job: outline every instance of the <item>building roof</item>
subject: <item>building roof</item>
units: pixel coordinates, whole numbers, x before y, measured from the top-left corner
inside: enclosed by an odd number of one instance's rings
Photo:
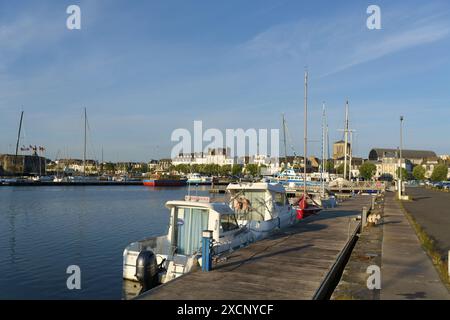
[[[380,148],[375,148],[370,151],[369,156],[369,160],[379,160],[383,158],[389,157],[394,158],[398,156],[398,149]],[[405,149],[407,150],[402,150],[402,157],[408,159],[421,159],[433,157],[437,156],[435,152],[426,150],[411,150]]]

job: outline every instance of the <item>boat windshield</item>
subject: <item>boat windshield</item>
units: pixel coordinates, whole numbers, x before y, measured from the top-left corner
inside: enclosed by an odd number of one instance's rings
[[[236,213],[238,220],[243,220],[264,221],[266,213],[271,211],[271,209],[266,201],[266,194],[265,190],[241,190],[233,196],[231,206]]]
[[[286,194],[278,192],[275,193],[275,197],[274,199],[277,206],[283,206],[287,204],[287,201]]]

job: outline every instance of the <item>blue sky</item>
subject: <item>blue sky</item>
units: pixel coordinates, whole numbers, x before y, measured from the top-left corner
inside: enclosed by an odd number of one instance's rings
[[[310,73],[309,117],[310,151],[319,156],[321,102],[326,100],[331,141],[343,137],[338,131],[343,125],[345,99],[349,98],[351,127],[356,130],[354,151],[365,158],[372,147],[398,147],[399,115],[405,115],[405,147],[435,150],[439,154],[450,153],[448,122],[450,114],[450,4],[446,1],[300,1],[296,0],[274,1],[199,1],[8,1],[0,0],[0,153],[13,152],[20,110],[25,110],[23,144],[44,145],[49,157],[63,156],[80,157],[83,145],[82,108],[87,107],[90,126],[89,156],[99,158],[103,145],[105,160],[144,160],[169,156],[174,143],[169,140],[175,128],[193,129],[193,120],[203,120],[204,128],[280,128],[280,113],[285,112],[295,150],[301,154],[303,134],[303,70],[307,65]],[[71,4],[80,5],[82,13],[82,30],[69,31],[66,27],[66,7]],[[366,9],[372,3],[381,7],[382,30],[366,29]]]

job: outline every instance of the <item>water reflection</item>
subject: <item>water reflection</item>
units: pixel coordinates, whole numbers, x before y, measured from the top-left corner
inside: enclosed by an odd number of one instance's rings
[[[125,247],[130,243],[137,240],[166,233],[170,212],[164,207],[166,201],[181,199],[187,194],[187,188],[149,188],[142,186],[62,187],[0,187],[0,194],[0,288],[0,299],[117,299],[133,297],[141,290],[138,283],[122,283],[122,254]],[[81,267],[82,281],[82,289],[70,291],[66,286],[67,275],[66,270],[69,265],[77,265]],[[196,192],[200,195],[208,195],[207,187],[199,187]]]

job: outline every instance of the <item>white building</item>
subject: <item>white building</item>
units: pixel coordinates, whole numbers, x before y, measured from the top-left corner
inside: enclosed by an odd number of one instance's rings
[[[377,170],[376,177],[388,174],[397,179],[397,170],[399,166],[399,149],[375,148],[370,151],[369,156],[369,160],[374,162],[377,166]],[[422,165],[425,159],[437,158],[436,154],[432,151],[424,150],[414,150],[402,149],[402,162],[401,167],[406,169],[410,173],[415,165]]]
[[[273,175],[280,172],[281,166],[280,168],[279,160],[278,158],[267,156],[269,155],[255,155],[251,157],[250,156],[249,163],[253,164],[257,164],[257,165],[262,167],[261,170],[261,174],[264,175]]]
[[[375,178],[379,178],[382,176],[386,175],[390,175],[393,179],[397,179],[398,178],[397,174],[399,166],[399,160],[396,158],[390,158],[386,157],[378,161],[370,161],[375,164],[376,168],[376,172],[374,176]],[[407,172],[411,172],[412,170],[412,165],[410,161],[405,159],[403,159],[401,165],[401,167],[407,170]]]
[[[233,158],[229,156],[230,150],[222,148],[217,149],[209,149],[207,154],[203,152],[197,153],[191,153],[187,154],[183,153],[172,159],[172,164],[175,165],[185,164],[188,165],[199,164],[197,165],[204,164],[214,164],[222,166],[224,165],[228,165],[241,164],[237,157]]]

